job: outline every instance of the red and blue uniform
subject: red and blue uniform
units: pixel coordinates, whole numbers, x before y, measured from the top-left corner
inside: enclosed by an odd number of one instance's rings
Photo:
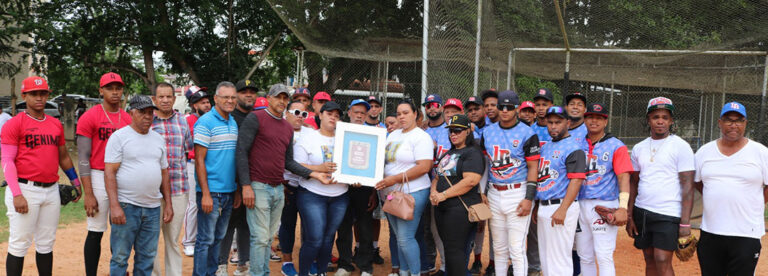
[[[570,179],[586,179],[586,157],[581,143],[577,142],[573,135],[569,136],[559,140],[554,140],[545,144],[541,150],[541,157],[539,164],[538,185],[537,190],[536,199],[540,200],[561,199],[565,197]]]
[[[489,179],[490,183],[503,184],[509,184],[525,182],[527,180],[528,168],[526,161],[532,161],[539,160],[539,141],[537,136],[527,125],[523,124],[518,121],[515,125],[509,128],[504,128],[498,123],[485,127],[483,131],[482,142],[483,149],[491,160]]]
[[[593,143],[587,137],[582,144],[582,149],[586,152],[587,160],[587,170],[586,179],[583,183],[577,199],[618,200],[619,188],[617,175],[633,171],[632,164],[628,152],[627,147],[617,138],[608,134],[600,140]]]
[[[444,154],[451,148],[451,144],[449,136],[450,135],[449,131],[446,127],[445,123],[435,127],[430,127],[425,130],[436,144],[435,159],[436,160]]]
[[[530,127],[538,137],[540,147],[552,140],[552,139],[549,133],[546,125],[542,126],[539,126],[537,122],[533,122]]]

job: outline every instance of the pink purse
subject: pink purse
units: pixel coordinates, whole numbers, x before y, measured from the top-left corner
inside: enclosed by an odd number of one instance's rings
[[[413,220],[414,207],[415,203],[415,199],[410,194],[403,192],[403,187],[409,183],[406,174],[407,173],[403,173],[403,182],[398,190],[393,191],[388,194],[384,202],[382,209],[385,212],[395,216],[404,220]],[[409,191],[410,189],[409,185],[408,187]]]

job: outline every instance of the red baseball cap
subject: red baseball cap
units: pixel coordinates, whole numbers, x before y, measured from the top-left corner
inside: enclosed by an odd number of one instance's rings
[[[268,105],[267,99],[264,97],[259,97],[255,100],[254,109],[255,110],[265,109]]]
[[[33,91],[46,91],[50,92],[50,90],[46,80],[44,78],[37,76],[32,76],[23,80],[21,87],[21,92],[22,94]]]
[[[308,98],[308,99],[311,98],[310,94],[311,94],[309,90],[307,88],[301,87],[295,90],[292,96],[293,99],[297,98],[295,97],[304,96]]]
[[[317,92],[314,97],[313,100],[325,100],[330,101],[332,100],[330,95],[326,92],[322,91],[318,92]]]
[[[463,106],[461,100],[460,100],[456,98],[451,98],[445,101],[447,102],[444,104],[443,108],[450,106],[454,106],[458,108],[459,108],[460,111],[463,111]]]
[[[530,108],[535,110],[535,106],[533,102],[529,101],[525,101],[520,105],[519,110],[521,110],[525,108]]]
[[[117,74],[112,72],[109,72],[101,76],[100,82],[100,86],[98,87],[103,87],[107,86],[107,85],[115,82],[119,83],[124,86],[125,85],[121,77]]]

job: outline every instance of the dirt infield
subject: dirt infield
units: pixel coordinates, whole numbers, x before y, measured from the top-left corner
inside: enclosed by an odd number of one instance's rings
[[[54,253],[54,275],[84,275],[84,269],[82,252],[84,240],[86,235],[86,223],[76,223],[64,226],[58,230]],[[644,275],[644,265],[642,254],[632,246],[632,241],[623,230],[619,232],[615,257],[617,275]],[[695,259],[686,263],[682,263],[675,259],[674,266],[677,275],[700,275],[700,270]],[[108,275],[109,257],[109,234],[107,233],[102,243],[102,255],[99,269],[100,275]],[[374,265],[374,275],[385,275],[389,272],[390,264],[389,251],[386,245],[381,248],[382,257],[386,260],[384,265]],[[34,249],[30,249],[25,262],[25,275],[37,275],[35,266]],[[756,275],[768,275],[768,261],[764,256],[759,262]],[[184,275],[191,275],[193,261],[192,257],[183,257]],[[0,254],[4,257],[0,259],[0,268],[5,266],[5,257],[7,250],[7,241],[0,243]],[[280,275],[279,269],[280,263],[271,261],[270,267],[273,275]],[[483,264],[487,264],[487,254],[488,242],[486,237],[483,258]],[[388,239],[387,235],[382,234],[379,244],[387,245]],[[300,246],[297,242],[293,257],[298,261],[298,250]],[[236,267],[230,264],[230,276]],[[387,228],[383,228],[381,233],[388,233]],[[768,237],[764,237],[763,242],[768,241]],[[360,275],[358,271],[353,275]],[[386,227],[386,222],[382,227]]]

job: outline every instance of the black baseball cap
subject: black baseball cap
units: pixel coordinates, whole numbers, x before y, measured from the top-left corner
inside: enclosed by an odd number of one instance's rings
[[[159,109],[154,104],[151,99],[151,98],[145,95],[137,95],[133,97],[132,97],[130,101],[129,102],[129,110],[150,108]]]
[[[239,92],[248,88],[250,88],[254,90],[254,91],[258,91],[258,89],[255,85],[255,83],[249,80],[241,80],[237,82],[236,87],[236,91]]]
[[[470,96],[465,102],[465,106],[469,106],[471,104],[476,104],[480,106],[483,106],[484,103],[483,102],[480,98],[474,96]]]
[[[491,89],[487,90],[486,90],[481,94],[481,98],[483,102],[488,98],[492,97],[497,98],[498,98],[498,94],[495,90]]]
[[[566,96],[565,101],[566,99],[565,105],[567,105],[572,99],[577,98],[581,99],[585,104],[586,106],[587,100],[586,96],[579,92],[574,92]]]
[[[195,103],[199,101],[204,98],[208,98],[210,96],[204,91],[207,91],[207,87],[190,86],[185,93],[186,96],[190,105]]]
[[[372,95],[368,97],[366,101],[369,103],[372,102],[377,102],[380,106],[382,103],[379,99],[379,98],[373,95]]]
[[[343,111],[341,106],[337,103],[333,101],[329,101],[324,104],[323,105],[320,110],[321,113],[327,111],[331,111],[338,110],[340,114],[343,114]]]
[[[467,129],[470,128],[470,123],[471,125],[469,118],[465,115],[461,114],[457,114],[452,116],[446,128],[452,128],[454,127]]]
[[[554,102],[554,97],[552,93],[549,89],[545,88],[540,88],[536,94],[533,98],[534,101],[539,98],[541,98],[547,100],[551,102]]]
[[[599,115],[605,117],[606,119],[609,115],[608,109],[602,104],[600,103],[594,103],[587,106],[587,110],[584,115],[586,116],[591,115]]]
[[[520,103],[518,95],[514,91],[510,90],[505,90],[498,94],[498,105],[511,105],[518,106]]]

